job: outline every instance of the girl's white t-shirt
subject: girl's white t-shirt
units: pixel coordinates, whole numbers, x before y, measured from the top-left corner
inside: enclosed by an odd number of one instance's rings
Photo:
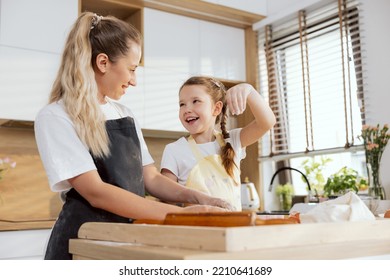
[[[197,161],[185,137],[182,137],[174,142],[167,145],[164,150],[160,167],[160,169],[168,169],[177,177],[180,184],[185,185],[190,172],[197,163]],[[237,128],[229,131],[230,137],[227,141],[231,144],[235,153],[234,161],[238,168],[240,168],[240,161],[246,157],[246,149],[241,147],[240,134],[242,128]],[[202,144],[197,144],[197,146],[204,156],[220,154],[220,146],[216,139],[215,141]]]
[[[57,192],[66,191],[72,188],[67,180],[74,177],[89,171],[97,169],[86,145],[80,139],[77,134],[73,123],[64,109],[63,103],[60,101],[49,104],[42,109],[36,117],[34,127],[36,140],[41,159],[48,177],[49,183],[51,190]],[[129,108],[117,102],[110,101],[105,104],[100,106],[105,115],[107,120],[120,118],[129,116],[133,118],[135,123],[138,137],[140,142],[143,166],[154,163],[143,137],[140,127]]]

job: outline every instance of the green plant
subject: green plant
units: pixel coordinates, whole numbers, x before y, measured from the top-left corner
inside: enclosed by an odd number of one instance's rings
[[[366,179],[359,177],[357,171],[351,168],[343,167],[337,172],[330,176],[324,186],[324,193],[326,196],[339,195],[345,194],[349,191],[353,191],[357,193],[362,185],[367,183]]]
[[[301,164],[304,170],[304,172],[307,178],[310,183],[311,189],[317,194],[322,192],[326,181],[323,175],[323,171],[325,167],[328,163],[332,161],[332,159],[327,157],[321,156],[318,161],[314,157],[304,160]],[[306,183],[306,182],[302,176],[302,181]]]
[[[293,195],[294,193],[294,186],[289,183],[282,185],[278,185],[275,190],[276,194],[279,195]]]
[[[279,197],[280,202],[282,210],[290,210],[290,209],[292,205],[292,197],[294,193],[294,186],[289,183],[286,184],[277,186],[275,192]]]
[[[364,144],[366,161],[367,167],[367,172],[369,175],[369,180],[370,190],[374,196],[378,196],[384,199],[384,195],[381,190],[382,190],[382,186],[380,180],[380,166],[382,155],[390,138],[390,134],[388,133],[389,127],[387,123],[381,128],[379,124],[375,126],[364,125],[362,128],[362,134],[358,137],[363,140]]]

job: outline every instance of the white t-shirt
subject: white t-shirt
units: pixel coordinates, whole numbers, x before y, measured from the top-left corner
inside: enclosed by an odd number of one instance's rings
[[[72,188],[67,180],[83,173],[97,169],[88,148],[79,138],[72,122],[68,115],[64,110],[63,103],[59,101],[50,104],[44,107],[37,115],[34,126],[36,140],[41,159],[48,177],[50,187],[54,192],[66,191]],[[119,103],[110,101],[101,106],[107,120],[116,119],[129,116],[134,118],[132,113],[128,108]],[[140,142],[143,166],[154,163],[145,142],[139,125],[135,119],[134,119],[137,133]]]
[[[197,163],[197,161],[185,137],[182,137],[174,142],[167,145],[164,150],[161,163],[161,169],[168,169],[177,177],[180,184],[185,185],[190,172]],[[232,146],[235,153],[234,161],[238,168],[240,168],[240,162],[246,155],[245,148],[241,148],[240,134],[241,128],[234,129],[229,132],[230,136],[228,141]],[[220,147],[216,139],[215,141],[196,145],[204,156],[220,154]]]

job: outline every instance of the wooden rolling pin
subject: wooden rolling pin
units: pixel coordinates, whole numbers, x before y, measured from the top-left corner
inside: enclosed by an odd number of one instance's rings
[[[279,218],[269,219],[265,220],[258,218],[255,212],[207,212],[203,213],[167,213],[165,220],[153,220],[141,219],[133,221],[136,224],[150,224],[173,225],[200,226],[225,227],[255,226],[266,225],[289,224],[298,224],[299,220],[294,217],[284,218],[286,219]]]

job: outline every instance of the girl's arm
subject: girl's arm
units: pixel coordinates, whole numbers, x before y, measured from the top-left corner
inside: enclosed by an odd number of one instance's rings
[[[165,168],[164,167],[161,171],[161,174],[167,177],[176,182],[178,182],[178,178],[174,173],[169,170]]]
[[[164,201],[177,202],[184,202],[192,204],[196,204],[209,205],[221,207],[229,210],[233,210],[233,207],[227,202],[221,199],[209,196],[201,192],[183,187],[183,186],[171,179],[166,176],[162,175],[153,164],[149,164],[151,165],[144,166],[143,169],[144,180],[146,189],[150,194]]]
[[[273,127],[276,121],[274,114],[268,104],[256,90],[249,84],[239,84],[231,88],[227,92],[227,103],[230,110],[234,115],[242,114],[245,110],[247,103],[254,117],[254,120],[243,128],[240,134],[241,146],[244,147],[248,146],[254,143]]]
[[[167,213],[186,211],[187,212],[225,211],[221,208],[202,205],[192,207],[182,208],[174,205],[162,203],[146,199],[130,192],[102,181],[97,171],[93,170],[80,175],[68,180],[78,193],[88,201],[93,207],[102,209],[124,217],[135,219],[145,219],[164,220]]]

